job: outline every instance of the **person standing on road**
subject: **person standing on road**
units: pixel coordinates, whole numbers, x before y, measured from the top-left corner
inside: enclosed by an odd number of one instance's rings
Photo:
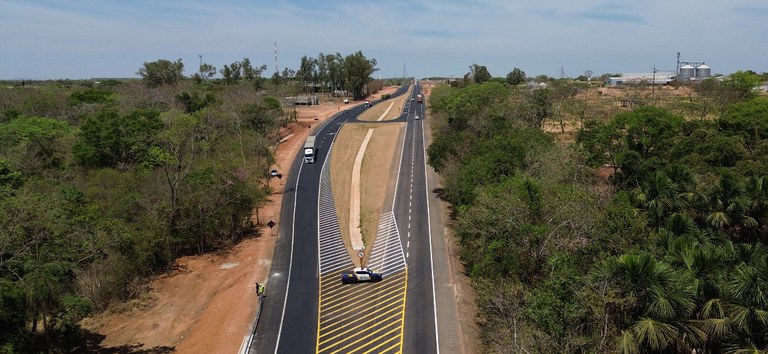
[[[257,283],[257,294],[261,296],[264,295],[265,289],[264,285],[262,284]]]

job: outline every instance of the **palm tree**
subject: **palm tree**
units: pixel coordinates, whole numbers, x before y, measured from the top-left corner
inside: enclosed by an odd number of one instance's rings
[[[758,225],[756,220],[748,214],[748,204],[744,197],[744,189],[737,177],[730,173],[725,173],[720,176],[720,180],[709,194],[709,206],[710,210],[705,218],[710,227],[726,231],[730,236],[741,236],[741,231],[745,229],[756,229]]]
[[[763,176],[752,176],[746,179],[745,188],[745,193],[747,200],[747,214],[757,222],[757,227],[752,230],[749,238],[751,242],[758,241],[759,237],[768,234],[768,183]],[[764,242],[768,240],[763,240]]]
[[[687,349],[700,346],[706,335],[689,321],[695,307],[693,290],[682,274],[677,272],[665,262],[658,261],[648,252],[635,252],[608,259],[598,270],[599,275],[608,281],[619,296],[630,300],[630,305],[620,323],[622,334],[617,340],[616,350],[626,353],[653,352]]]
[[[664,171],[659,170],[647,177],[640,187],[636,188],[632,193],[633,200],[637,206],[648,214],[654,228],[658,229],[666,218],[672,213],[684,210],[688,205],[687,201],[684,197],[687,192],[681,189],[681,185],[678,184],[667,175]]]
[[[727,353],[768,353],[768,248],[762,245],[741,244],[733,247],[733,261],[730,265],[733,270],[727,273],[727,279],[722,280],[721,294],[714,296],[706,301],[699,312],[700,326],[709,338],[707,347],[716,350],[720,350]]]
[[[753,345],[762,350],[768,350],[768,248],[762,245],[745,245],[741,247],[750,254],[749,261],[739,264],[731,275],[728,285],[728,295],[730,302],[729,317],[742,342],[745,338],[749,346]]]

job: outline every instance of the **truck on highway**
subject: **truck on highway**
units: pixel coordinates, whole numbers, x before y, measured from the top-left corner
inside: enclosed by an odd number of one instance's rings
[[[308,137],[304,145],[304,163],[309,164],[315,164],[316,145],[315,144],[316,136],[308,136]]]
[[[418,103],[422,103],[423,101],[423,95],[421,94],[417,94],[416,99]]]
[[[355,268],[351,271],[342,272],[341,279],[342,284],[353,284],[359,282],[377,282],[383,280],[383,276],[382,274],[370,269],[370,268],[365,267],[363,268]]]

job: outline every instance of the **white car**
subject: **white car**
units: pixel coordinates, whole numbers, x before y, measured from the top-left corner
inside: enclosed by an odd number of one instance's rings
[[[353,284],[359,282],[377,282],[383,280],[382,274],[373,270],[369,268],[355,268],[351,271],[343,272],[341,278],[341,282],[344,284]]]

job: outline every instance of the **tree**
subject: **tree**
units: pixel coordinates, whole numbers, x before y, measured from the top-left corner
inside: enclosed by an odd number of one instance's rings
[[[269,107],[258,104],[246,104],[240,108],[238,113],[242,119],[243,122],[249,127],[260,134],[265,135],[272,131],[272,129],[276,127],[279,122],[279,115],[281,111],[279,107]]]
[[[242,75],[244,79],[252,83],[256,89],[260,88],[263,80],[261,76],[263,72],[268,68],[265,64],[260,67],[253,67],[250,62],[249,58],[244,58],[241,63],[242,67]]]
[[[741,181],[733,174],[726,171],[720,175],[720,179],[712,188],[707,195],[709,208],[706,220],[709,226],[715,229],[725,229],[730,235],[738,237],[742,232],[756,229],[759,225],[756,219],[749,215],[748,210],[749,204],[744,195],[744,187]]]
[[[675,141],[681,133],[684,119],[666,110],[649,106],[645,106],[635,109],[634,111],[621,113],[614,117],[612,125],[621,134],[624,148],[618,153],[616,158],[619,172],[617,182],[636,185],[650,172],[667,164]]]
[[[164,85],[176,85],[183,77],[183,72],[184,66],[181,59],[177,59],[177,61],[173,62],[163,59],[152,62],[145,62],[142,68],[140,68],[137,74],[142,77],[145,86],[152,88]]]
[[[200,97],[199,92],[194,92],[191,94],[185,91],[176,95],[177,101],[183,105],[185,113],[193,113],[198,111],[208,106],[216,103],[217,101],[213,94],[209,93],[205,93],[205,97]]]
[[[325,65],[324,65],[327,69],[327,74],[330,86],[333,93],[335,94],[339,91],[345,91],[345,85],[343,71],[344,65],[344,57],[338,52],[334,54],[329,54],[324,56]]]
[[[526,77],[525,72],[520,69],[516,67],[509,73],[508,73],[506,77],[506,81],[509,85],[516,86],[526,81]]]
[[[482,66],[477,64],[473,64],[470,68],[470,77],[472,78],[473,82],[478,84],[486,82],[491,80],[492,76],[488,70],[486,66]]]
[[[535,352],[558,352],[569,353],[589,351],[585,334],[589,333],[590,323],[593,319],[588,316],[579,289],[581,279],[574,264],[567,256],[559,255],[550,258],[547,263],[548,273],[542,281],[533,291],[528,300],[529,306],[524,310],[530,322],[534,323],[546,333],[551,343],[549,348],[541,347]]]
[[[161,113],[160,117],[166,128],[158,133],[155,140],[155,145],[150,152],[153,163],[161,168],[166,180],[169,193],[168,198],[172,213],[176,208],[182,184],[191,171],[196,159],[210,148],[209,136],[206,126],[199,118],[176,111]]]
[[[238,83],[242,76],[242,65],[239,61],[235,61],[229,65],[224,65],[220,72],[223,77],[223,81],[225,85],[234,85]]]
[[[737,71],[726,77],[723,83],[725,87],[735,92],[740,100],[747,100],[755,97],[756,95],[755,89],[760,83],[760,77],[753,72]]]
[[[527,97],[529,109],[528,118],[532,125],[537,127],[541,127],[546,119],[552,116],[553,112],[552,107],[552,91],[548,88],[537,88],[530,91]]]
[[[693,290],[682,276],[666,263],[655,259],[652,255],[646,252],[632,252],[616,257],[610,258],[600,265],[594,274],[600,279],[606,279],[613,290],[618,292],[618,296],[629,300],[625,308],[617,310],[621,312],[614,315],[620,318],[619,327],[622,333],[617,339],[616,350],[623,353],[664,352],[678,348],[690,351],[692,347],[698,347],[704,340],[705,334],[688,321],[695,308]]]
[[[25,174],[40,174],[44,168],[57,168],[62,162],[66,151],[64,141],[73,135],[74,128],[66,122],[60,120],[42,117],[28,116],[20,116],[10,121],[0,124],[0,147],[5,151],[10,162]]]
[[[162,122],[159,118],[159,112],[152,110],[136,110],[127,115],[121,115],[114,109],[106,109],[88,117],[81,127],[79,138],[72,149],[76,159],[81,165],[89,167],[112,167],[124,170],[130,167],[146,162],[156,133],[162,129]]]
[[[296,73],[296,78],[301,82],[303,91],[306,92],[312,92],[311,84],[314,83],[316,68],[317,64],[317,60],[313,58],[304,55],[301,59],[300,65],[298,70]]]
[[[618,161],[619,155],[626,147],[620,131],[615,126],[613,122],[605,122],[594,120],[587,120],[577,134],[576,141],[583,150],[588,163],[593,166],[599,166],[607,164],[613,169],[614,175],[619,170]]]
[[[21,186],[23,182],[23,177],[22,173],[12,168],[6,160],[0,158],[0,188],[6,187],[13,189],[17,188]]]
[[[365,86],[374,79],[370,76],[377,70],[376,65],[376,60],[366,58],[361,51],[349,55],[344,58],[344,77],[349,89],[352,93],[353,99],[358,100],[363,98],[368,94],[365,90]]]
[[[213,78],[217,72],[216,67],[212,65],[207,63],[202,63],[199,68],[199,72],[194,74],[193,78],[197,84],[199,84],[206,80]]]
[[[717,120],[718,127],[728,135],[741,137],[744,141],[746,146],[749,151],[754,151],[758,144],[768,138],[768,104],[768,98],[758,98],[748,101],[742,102],[729,106],[721,118]]]
[[[653,172],[640,181],[640,185],[631,192],[631,200],[638,209],[646,213],[651,224],[656,230],[664,225],[665,220],[670,217],[692,214],[692,205],[700,194],[696,190],[696,176],[686,166],[674,164],[663,167]]]

